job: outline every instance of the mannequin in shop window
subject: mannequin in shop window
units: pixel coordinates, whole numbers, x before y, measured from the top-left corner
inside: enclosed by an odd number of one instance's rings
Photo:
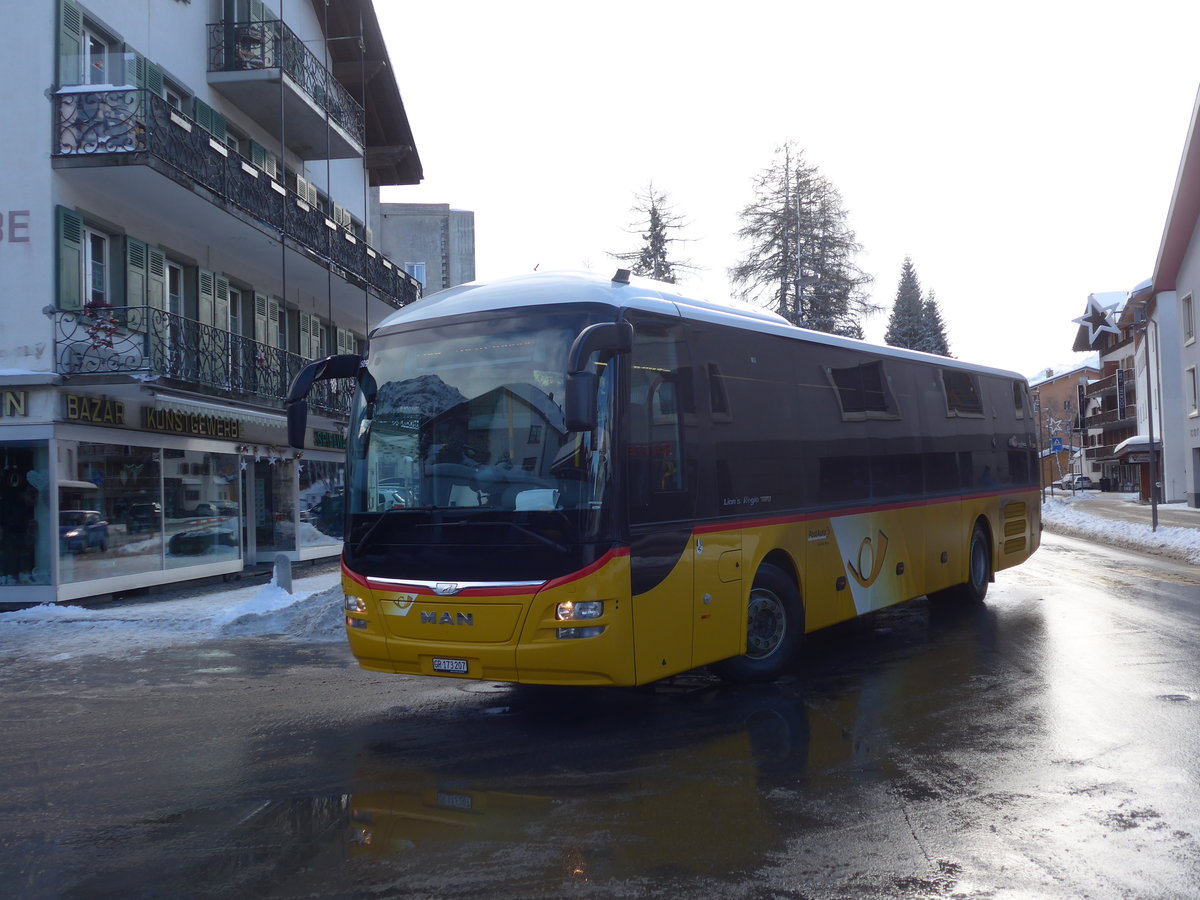
[[[0,472],[0,584],[33,584],[36,558],[37,523],[34,517],[38,491],[27,481],[25,467],[6,461],[5,466]]]

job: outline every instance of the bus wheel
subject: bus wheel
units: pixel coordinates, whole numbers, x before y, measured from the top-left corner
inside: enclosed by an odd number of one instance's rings
[[[938,601],[946,600],[954,602],[981,603],[986,596],[991,578],[991,553],[986,530],[978,522],[973,529],[968,552],[968,578],[967,582],[930,594],[931,599]]]
[[[757,572],[749,598],[747,612],[747,649],[744,655],[713,664],[712,668],[723,680],[742,683],[772,681],[784,672],[794,661],[804,630],[804,611],[796,585],[781,569],[765,563]]]

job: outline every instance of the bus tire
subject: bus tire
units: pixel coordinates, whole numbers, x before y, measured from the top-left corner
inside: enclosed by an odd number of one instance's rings
[[[986,596],[992,575],[990,542],[986,530],[982,524],[977,522],[973,529],[968,549],[968,580],[961,584],[930,594],[932,600],[977,604],[982,602]]]
[[[724,681],[736,683],[768,682],[776,679],[794,663],[804,631],[804,610],[796,583],[783,571],[772,564],[763,564],[756,573],[748,601],[747,618],[747,653],[716,663],[711,668]]]

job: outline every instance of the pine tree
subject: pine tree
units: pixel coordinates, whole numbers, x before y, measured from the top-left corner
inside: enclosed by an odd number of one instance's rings
[[[640,249],[621,253],[608,253],[613,258],[631,264],[630,271],[634,274],[673,284],[681,274],[698,268],[687,261],[670,259],[670,245],[684,239],[672,234],[686,227],[682,217],[676,214],[670,205],[665,192],[656,191],[652,182],[645,192],[635,195],[635,203],[631,211],[639,216],[630,232],[640,234],[643,243]]]
[[[910,257],[905,257],[890,319],[884,339],[888,345],[913,349],[921,349],[925,331],[923,319],[923,303],[920,283]]]
[[[742,226],[736,235],[749,245],[748,255],[730,270],[731,281],[741,297],[768,307],[796,325],[830,333],[862,337],[861,318],[876,310],[864,291],[871,280],[853,261],[861,248],[848,224],[840,195],[815,167],[806,163],[801,152],[790,141],[778,149],[771,165],[754,180],[755,198],[741,211]]]
[[[944,356],[951,356],[945,327],[934,292],[930,291],[925,299],[922,309],[922,338],[921,345],[917,348],[927,352]]]

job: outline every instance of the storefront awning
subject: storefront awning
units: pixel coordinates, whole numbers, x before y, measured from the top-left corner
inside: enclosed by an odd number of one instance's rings
[[[210,404],[182,398],[158,395],[155,404],[156,408],[191,414],[199,413],[229,419],[235,419],[246,424],[275,428],[286,429],[286,417],[283,413],[275,414],[215,402]]]
[[[1148,453],[1151,449],[1151,443],[1148,435],[1137,435],[1123,441],[1114,448],[1113,455],[1119,458],[1134,453]],[[1162,447],[1161,441],[1155,440],[1152,447],[1156,451],[1161,451]]]

